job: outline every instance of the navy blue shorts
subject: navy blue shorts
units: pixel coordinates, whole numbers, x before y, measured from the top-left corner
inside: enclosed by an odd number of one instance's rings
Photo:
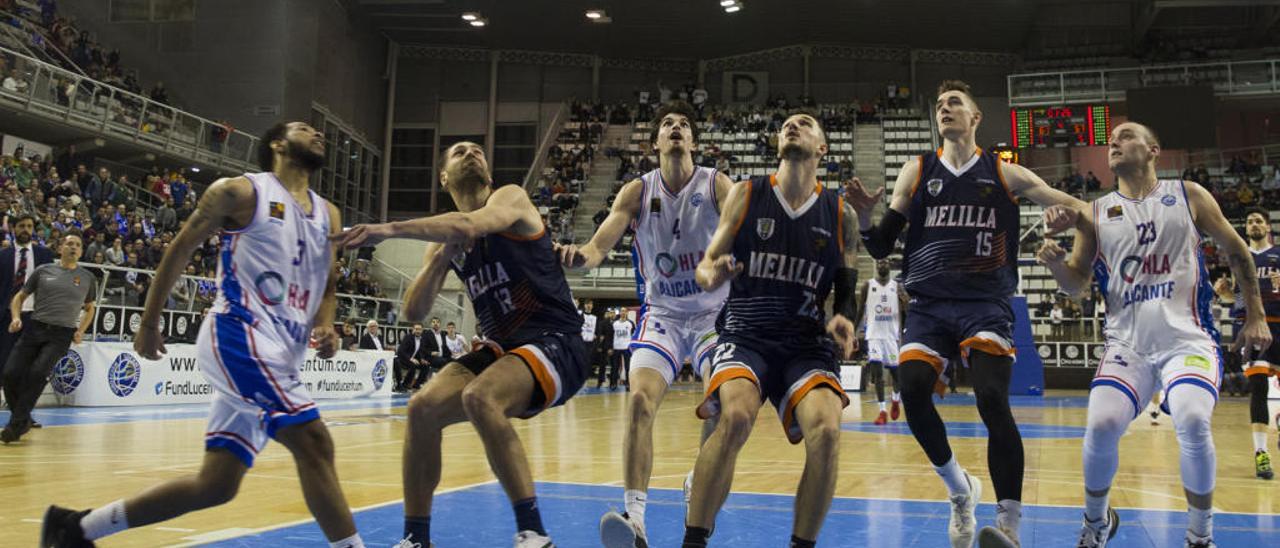
[[[548,332],[506,351],[506,353],[519,357],[529,369],[535,380],[535,389],[528,409],[520,418],[530,418],[545,410],[565,403],[581,389],[589,372],[588,349],[579,332],[567,333]],[[486,351],[495,356],[495,362],[498,355],[492,345]],[[483,343],[487,346],[493,343]]]
[[[1250,355],[1248,360],[1243,362],[1243,368],[1246,376],[1262,375],[1267,376],[1280,376],[1280,324],[1268,321],[1268,326],[1275,342],[1259,355]],[[1237,334],[1244,329],[1244,321],[1238,318],[1233,321],[1233,334]],[[1224,350],[1231,345],[1225,344]]]
[[[948,366],[955,358],[966,361],[970,350],[975,349],[996,356],[1015,356],[1012,333],[1014,316],[1008,299],[977,300],[959,300],[912,297],[908,305],[899,362],[923,361],[933,366],[938,372],[944,385]]]
[[[780,342],[722,335],[717,342],[712,364],[712,373],[704,401],[697,409],[698,417],[706,419],[719,413],[718,388],[726,382],[736,378],[750,379],[760,391],[761,401],[769,400],[776,409],[790,443],[798,443],[803,437],[794,413],[796,406],[812,390],[821,386],[829,387],[841,396],[843,405],[850,403],[839,382],[837,355],[834,341],[825,336],[808,340]]]

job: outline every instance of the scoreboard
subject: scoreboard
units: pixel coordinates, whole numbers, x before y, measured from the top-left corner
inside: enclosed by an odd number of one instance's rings
[[[1011,136],[1012,146],[1016,148],[1054,148],[1061,147],[1107,145],[1111,126],[1109,107],[1105,105],[1072,105],[1059,107],[1043,107],[1011,109]]]

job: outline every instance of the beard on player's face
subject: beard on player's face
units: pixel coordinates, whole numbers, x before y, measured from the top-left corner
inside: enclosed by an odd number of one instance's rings
[[[300,142],[289,138],[286,142],[285,157],[295,164],[309,172],[313,172],[324,166],[325,158],[322,147],[315,147],[311,142]]]

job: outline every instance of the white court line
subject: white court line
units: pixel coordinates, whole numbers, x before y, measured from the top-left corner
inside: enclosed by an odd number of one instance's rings
[[[314,522],[314,518],[307,518],[258,528],[236,528],[226,529],[182,538],[190,542],[174,545],[173,548],[183,548],[196,546],[209,542],[227,540],[243,536],[252,535],[308,523]],[[496,483],[497,479],[435,491],[435,496]],[[374,509],[401,503],[402,499],[388,501],[351,509],[353,515],[358,512]],[[222,534],[214,539],[213,535]]]

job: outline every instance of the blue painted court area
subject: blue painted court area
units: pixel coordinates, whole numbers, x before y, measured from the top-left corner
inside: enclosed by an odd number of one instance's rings
[[[1015,395],[1009,397],[1011,407],[1060,408],[1087,408],[1088,396],[1023,396]],[[944,397],[934,396],[934,400],[937,405],[964,406],[976,407],[976,398],[971,394],[949,394]]]
[[[819,546],[949,547],[946,533],[950,506],[943,502],[837,498],[833,503],[820,539]],[[441,548],[510,545],[514,532],[514,523],[508,499],[496,483],[488,483],[437,496],[432,524],[434,545]],[[557,483],[538,483],[538,491],[544,523],[557,545],[566,548],[599,546],[597,522],[604,511],[620,505],[623,491],[618,487]],[[786,546],[790,536],[793,500],[791,496],[733,493],[719,515],[711,546],[756,547]],[[1186,517],[1184,512],[1145,510],[1120,510],[1122,525],[1111,545],[1135,548],[1182,546]],[[1073,545],[1078,535],[1082,509],[1073,507],[1031,506],[1024,508],[1022,546],[1060,547]],[[1280,533],[1280,516],[1218,513],[1214,520],[1218,546],[1273,546]],[[679,490],[650,489],[647,519],[651,546],[679,546],[683,535],[683,505]],[[398,542],[402,527],[402,504],[394,503],[357,512],[356,523],[367,546],[388,546]],[[324,546],[324,538],[313,522],[214,543],[221,547],[284,546]],[[980,525],[994,521],[995,505],[983,504],[978,511]]]
[[[1047,424],[1027,423],[1023,422],[1017,424],[1019,431],[1024,439],[1077,438],[1082,438],[1086,429],[1082,427]],[[902,435],[910,436],[911,432],[904,419],[879,426],[869,422],[859,422],[845,423],[841,425],[842,430],[856,432]],[[963,422],[947,421],[946,430],[949,437],[958,438],[988,438],[988,431],[981,422]]]

